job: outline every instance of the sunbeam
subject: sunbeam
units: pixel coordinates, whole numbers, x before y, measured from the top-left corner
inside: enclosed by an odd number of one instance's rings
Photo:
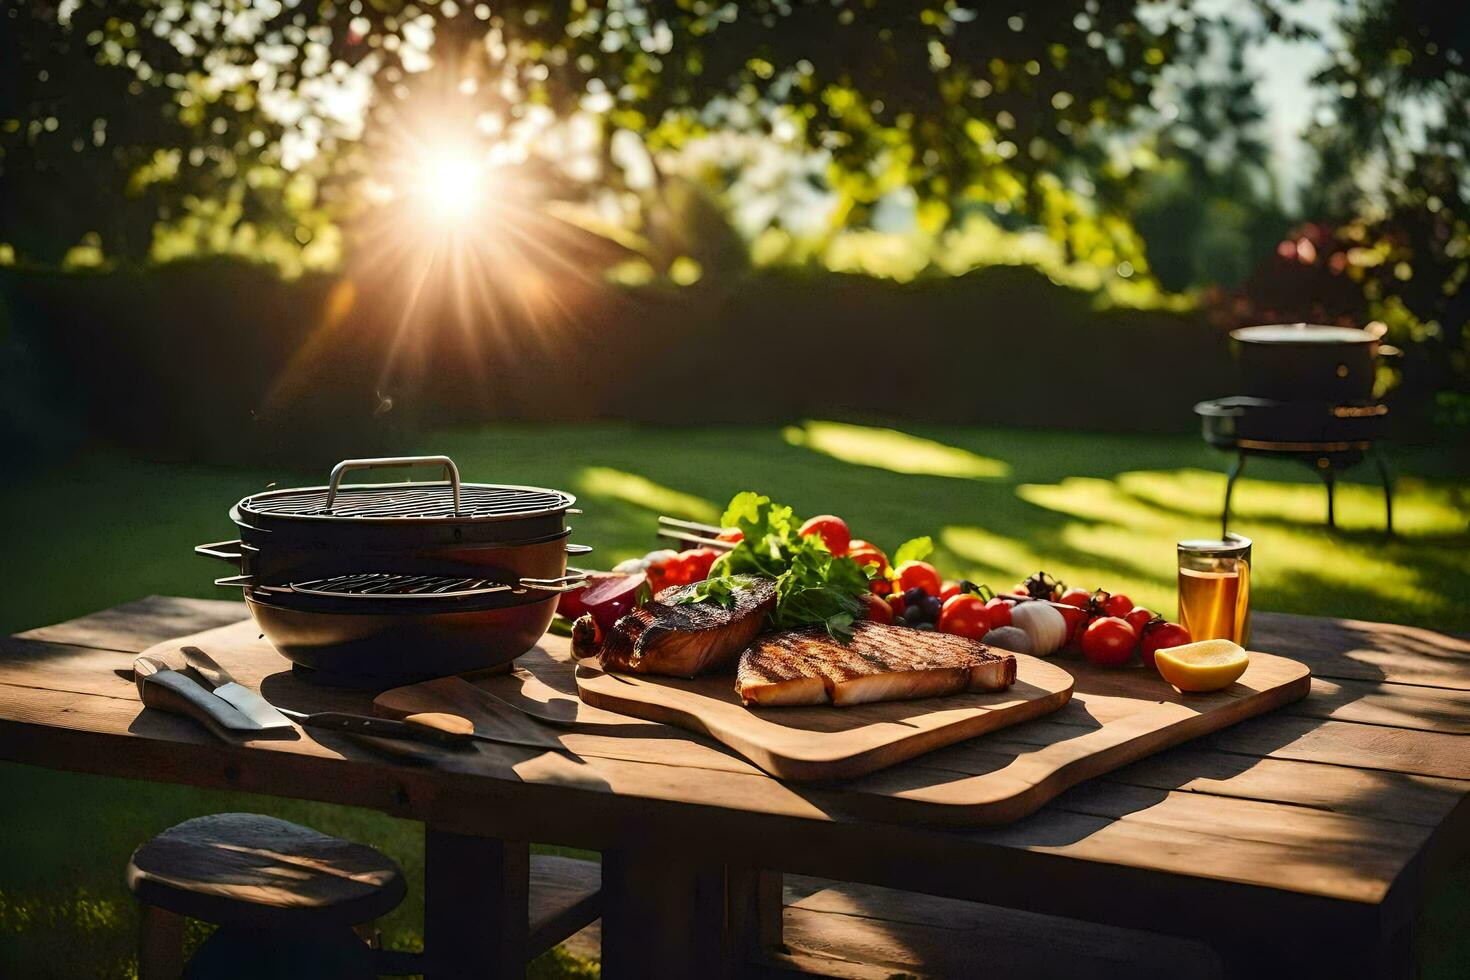
[[[331,356],[348,344],[383,352],[376,385],[381,394],[402,396],[424,386],[434,365],[449,362],[486,409],[507,392],[493,392],[488,378],[494,365],[514,366],[520,359],[554,357],[585,339],[592,329],[583,313],[609,298],[605,269],[636,254],[630,247],[576,224],[566,216],[565,205],[586,191],[547,168],[527,165],[526,136],[513,127],[488,132],[479,122],[484,106],[464,97],[455,65],[445,63],[417,82],[410,96],[375,106],[377,139],[363,148],[367,165],[358,167],[361,197],[371,202],[351,226],[353,256],[345,276],[359,285],[358,317],[321,323],[273,387],[273,401],[307,386],[309,350]],[[381,335],[348,334],[381,326]]]

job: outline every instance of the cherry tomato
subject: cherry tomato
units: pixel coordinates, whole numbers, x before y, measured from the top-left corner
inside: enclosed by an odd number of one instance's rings
[[[1011,609],[1014,603],[998,596],[986,603],[987,613],[992,628],[1012,625]]]
[[[946,581],[942,585],[939,595],[941,599],[946,601],[951,598],[961,593],[962,589],[961,584],[955,581]]]
[[[675,579],[679,560],[676,556],[671,558],[649,565],[645,572],[650,591],[656,593],[669,586],[679,584]]]
[[[688,582],[700,581],[708,578],[710,569],[716,559],[720,557],[721,552],[713,548],[706,547],[684,552],[681,557],[685,563],[685,573],[689,575]]]
[[[806,536],[815,534],[822,538],[828,549],[833,555],[842,556],[848,554],[851,538],[849,528],[842,519],[832,515],[819,515],[806,521],[799,530],[799,535]]]
[[[908,561],[899,566],[896,570],[899,589],[906,591],[911,588],[920,588],[930,595],[938,596],[942,588],[941,578],[934,566],[925,561]]]
[[[980,639],[990,630],[991,625],[985,603],[979,596],[971,594],[955,594],[943,602],[937,625],[939,632]]]
[[[870,580],[869,586],[871,594],[881,596],[886,596],[890,594],[892,590],[892,582],[885,577],[880,577]]]
[[[1103,610],[1107,616],[1125,618],[1134,605],[1129,597],[1120,593],[1112,593],[1103,600]]]
[[[1141,606],[1133,606],[1123,617],[1135,630],[1142,638],[1145,626],[1157,616],[1153,611]]]
[[[1138,635],[1126,621],[1117,617],[1100,617],[1089,624],[1082,636],[1081,645],[1084,656],[1093,664],[1105,666],[1118,666],[1128,663],[1138,645]]]
[[[670,585],[685,585],[691,582],[697,569],[698,559],[693,557],[690,552],[681,552],[680,554],[666,563]]]
[[[1085,589],[1074,587],[1063,592],[1058,601],[1069,606],[1085,609],[1089,604],[1092,594]]]
[[[902,591],[893,591],[885,598],[896,617],[900,615],[905,611],[907,604]]]
[[[738,528],[724,528],[717,534],[717,540],[725,542],[737,543],[743,541],[744,537],[743,531]]]
[[[681,552],[649,566],[647,573],[650,586],[655,592],[667,587],[687,585],[707,577],[711,567],[722,553],[709,547]]]
[[[1155,666],[1155,654],[1157,650],[1178,646],[1192,642],[1189,631],[1177,624],[1161,620],[1146,627],[1143,633],[1140,649],[1141,658],[1148,666]]]
[[[853,541],[846,555],[853,560],[860,566],[877,565],[879,574],[887,573],[889,566],[889,562],[887,557],[881,550],[866,542]]]
[[[1088,622],[1088,616],[1085,609],[1074,605],[1058,602],[1054,602],[1052,607],[1062,614],[1067,628],[1067,646],[1073,646],[1080,641],[1080,637]]]
[[[870,593],[864,597],[866,617],[870,621],[878,623],[892,623],[894,618],[894,610],[888,602],[876,595]]]

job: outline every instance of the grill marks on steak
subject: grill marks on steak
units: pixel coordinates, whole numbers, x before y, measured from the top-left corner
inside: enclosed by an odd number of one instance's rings
[[[728,667],[761,630],[776,600],[774,582],[755,576],[737,576],[740,585],[733,590],[734,606],[724,607],[710,601],[680,605],[678,600],[690,594],[694,585],[663,589],[649,603],[619,619],[608,632],[598,653],[604,670],[691,677]]]
[[[994,691],[1009,688],[1016,679],[1015,655],[995,651],[978,641],[956,636],[868,622],[857,623],[852,642],[845,645],[833,639],[820,627],[779,632],[760,638],[741,654],[738,667],[736,690],[746,704],[769,705],[854,704],[945,695],[966,691]]]
[[[771,705],[855,704],[946,695],[966,691],[998,691],[1012,686],[1016,676],[1016,657],[969,638],[867,622],[856,623],[850,644],[832,639],[822,627],[812,627],[758,636],[776,600],[774,582],[756,576],[740,576],[731,608],[711,602],[678,604],[695,586],[664,589],[651,602],[619,619],[593,651],[586,638],[573,637],[578,656],[597,655],[605,671],[658,674],[690,678],[726,668],[739,657],[736,690],[746,704]]]

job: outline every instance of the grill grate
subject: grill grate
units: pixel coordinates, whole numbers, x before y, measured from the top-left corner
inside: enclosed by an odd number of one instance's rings
[[[241,510],[262,515],[293,517],[362,518],[494,518],[527,516],[566,509],[574,500],[559,492],[539,489],[466,484],[461,487],[460,510],[455,513],[451,487],[447,484],[384,484],[345,488],[339,491],[330,511],[326,508],[327,490],[323,488],[262,494],[242,501]]]
[[[299,593],[309,595],[335,597],[401,599],[454,598],[485,595],[514,590],[512,585],[492,580],[476,578],[382,573],[356,573],[312,580],[283,586],[265,586],[266,591]]]

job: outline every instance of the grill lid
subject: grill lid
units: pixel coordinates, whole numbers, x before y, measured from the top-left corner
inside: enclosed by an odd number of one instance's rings
[[[561,491],[532,487],[461,483],[457,466],[445,455],[351,460],[342,461],[333,470],[328,486],[269,491],[242,499],[238,505],[240,513],[268,519],[297,519],[310,521],[427,522],[486,522],[540,517],[564,514],[575,502],[575,498]],[[341,486],[342,475],[353,470],[426,464],[441,465],[449,478],[439,483],[396,483]]]

